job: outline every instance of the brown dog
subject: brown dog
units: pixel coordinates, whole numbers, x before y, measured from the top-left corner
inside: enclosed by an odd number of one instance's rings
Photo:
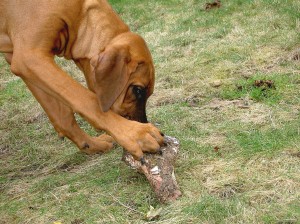
[[[137,159],[142,159],[143,152],[157,152],[163,142],[163,138],[159,130],[147,122],[145,111],[146,100],[152,94],[154,86],[154,68],[150,53],[143,39],[136,34],[131,33],[127,25],[123,23],[107,2],[103,0],[30,0],[21,1],[15,0],[1,0],[0,5],[0,52],[4,53],[13,73],[21,77],[46,112],[51,122],[60,136],[65,136],[72,140],[82,151],[89,153],[105,152],[110,149],[114,139]],[[89,89],[83,87],[64,72],[54,62],[54,55],[62,56],[68,59],[72,59],[84,73]],[[80,129],[74,117],[74,113],[78,113],[97,129],[106,131],[109,135],[104,135],[94,138],[88,135]]]

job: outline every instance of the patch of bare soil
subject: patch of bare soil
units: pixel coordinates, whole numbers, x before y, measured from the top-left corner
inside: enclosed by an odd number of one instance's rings
[[[268,106],[258,102],[255,102],[246,98],[244,99],[232,100],[228,100],[214,99],[199,109],[206,110],[212,110],[221,113],[223,117],[229,121],[239,121],[243,123],[248,123],[261,124],[270,123],[274,126],[281,120],[285,120],[285,121],[293,119],[297,116],[298,111],[297,108],[291,108],[289,111],[283,110],[274,111]]]
[[[300,160],[300,151],[296,149],[289,149],[287,150],[286,150],[285,154],[286,152],[286,154],[291,156],[292,157],[299,158]]]
[[[159,92],[157,91],[150,97],[148,103],[149,107],[158,106],[162,106],[166,105],[173,104],[180,102],[183,100],[183,94],[181,89],[168,89],[164,90],[160,89]]]
[[[256,104],[251,105],[251,109],[250,109],[246,111],[241,111],[241,113],[237,114],[237,115],[236,119],[239,120],[244,123],[248,123],[261,124],[273,122],[272,119],[272,114],[270,110],[267,106],[264,105],[259,103],[254,103]]]
[[[204,139],[201,139],[201,144],[208,145],[209,145],[214,152],[220,155],[222,155],[221,154],[225,147],[226,149],[226,136],[219,133],[214,133]]]
[[[202,182],[204,186],[208,191],[211,194],[217,195],[218,197],[223,198],[229,198],[233,196],[238,193],[241,193],[245,191],[245,187],[243,182],[242,181],[238,179],[235,172],[229,173],[226,172],[225,168],[229,168],[230,166],[234,164],[229,163],[225,165],[225,162],[218,161],[218,162],[208,165],[202,166],[201,172],[200,174]]]
[[[191,107],[198,107],[200,102],[206,97],[203,94],[199,93],[195,93],[185,98],[184,101]]]
[[[197,179],[201,180],[202,184],[210,194],[216,195],[221,198],[229,198],[240,193],[244,193],[248,199],[250,204],[266,204],[275,201],[278,203],[287,203],[295,200],[299,195],[300,183],[296,180],[299,176],[297,169],[299,160],[286,154],[281,154],[274,158],[253,158],[247,161],[245,161],[238,159],[227,160],[221,159],[212,161],[204,165],[200,165],[194,169],[193,174]],[[292,178],[294,174],[296,178]]]
[[[41,111],[40,107],[39,109],[38,107],[39,111],[34,112],[36,113],[31,113],[27,116],[30,116],[26,119],[26,123],[31,124],[29,123],[34,123],[44,118],[46,118],[46,116],[44,112],[42,111]]]
[[[245,109],[249,109],[251,104],[254,102],[248,99],[230,100],[224,100],[218,99],[216,98],[211,101],[206,105],[202,107],[202,109],[206,109],[219,110],[225,109],[229,107],[235,107]]]

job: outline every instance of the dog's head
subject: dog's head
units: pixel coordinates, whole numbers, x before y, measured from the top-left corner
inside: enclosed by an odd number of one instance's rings
[[[92,58],[91,63],[92,67],[94,67],[94,85],[98,100],[101,110],[105,112],[110,109],[128,119],[146,123],[147,121],[145,109],[148,97],[153,93],[154,85],[154,68],[151,55],[143,39],[137,35],[129,32],[117,36],[110,43],[100,54]]]

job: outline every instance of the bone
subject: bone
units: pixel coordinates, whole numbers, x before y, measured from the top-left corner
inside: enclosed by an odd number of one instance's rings
[[[122,160],[130,167],[140,173],[145,175],[156,195],[158,199],[161,203],[168,203],[174,201],[181,196],[181,192],[177,183],[174,170],[174,166],[179,150],[179,141],[175,138],[169,136],[165,136],[165,144],[161,147],[162,155],[154,154],[144,153],[145,165],[142,165],[140,161],[135,160],[131,155],[124,150]]]

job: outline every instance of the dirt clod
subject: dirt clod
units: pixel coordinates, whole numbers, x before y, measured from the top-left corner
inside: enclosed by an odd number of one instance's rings
[[[291,59],[294,61],[300,61],[300,48],[296,49],[292,54]]]
[[[219,152],[219,148],[220,149],[218,146],[215,146],[214,149],[215,152]]]
[[[205,6],[205,10],[210,10],[214,8],[220,8],[221,6],[221,1],[220,0],[216,0],[210,3],[206,3]]]
[[[254,86],[257,87],[259,87],[263,89],[264,90],[273,88],[274,90],[275,88],[274,81],[270,80],[255,80],[254,82]]]
[[[292,59],[296,61],[300,60],[300,53],[295,53],[297,54],[293,55]]]

